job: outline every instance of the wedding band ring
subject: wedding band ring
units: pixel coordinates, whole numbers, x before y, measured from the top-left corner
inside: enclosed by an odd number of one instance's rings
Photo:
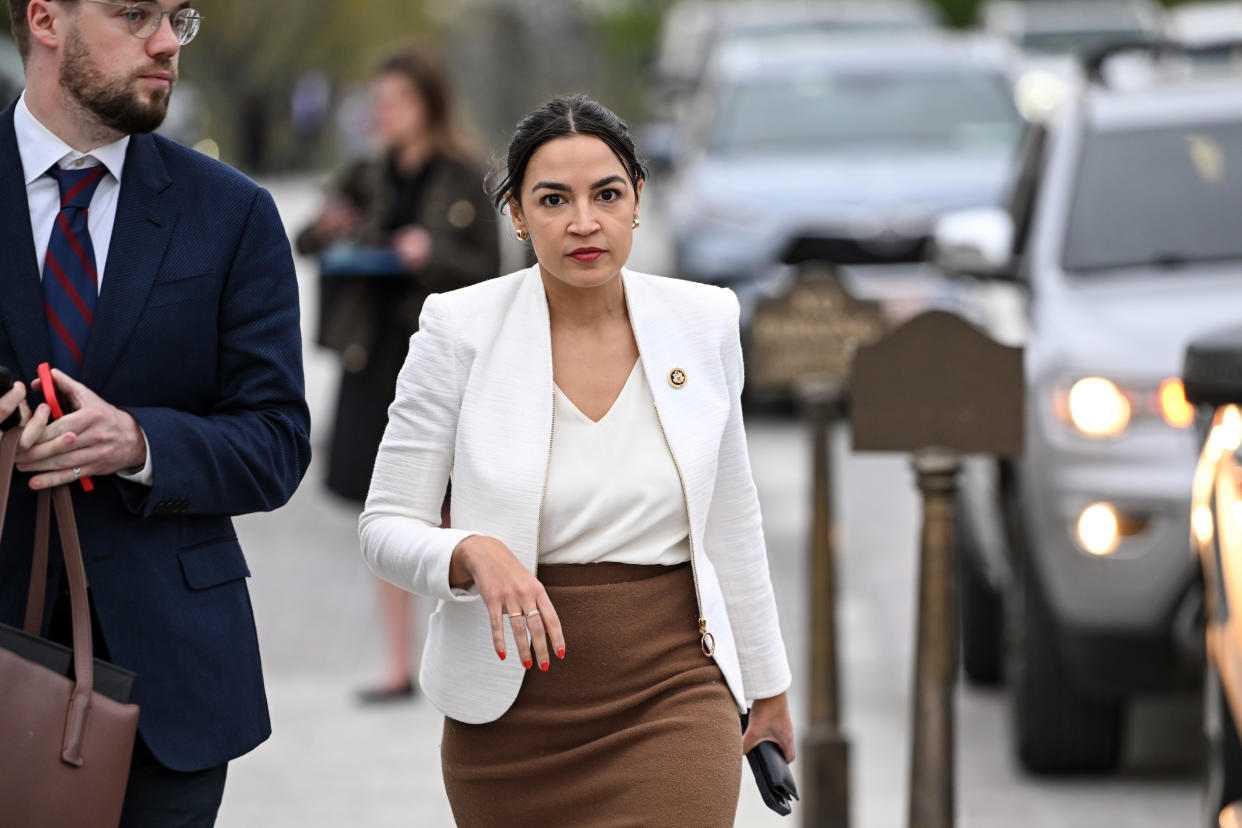
[[[76,481],[80,479],[82,475],[81,468],[76,466],[72,469],[74,476],[74,480]]]
[[[540,611],[537,609],[530,612],[526,613],[526,618],[532,618],[540,615]]]
[[[520,611],[514,612],[508,614],[510,618],[523,617],[524,614]]]

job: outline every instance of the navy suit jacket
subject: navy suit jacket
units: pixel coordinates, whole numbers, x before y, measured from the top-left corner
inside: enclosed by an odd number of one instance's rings
[[[249,573],[230,516],[280,507],[292,496],[310,462],[309,417],[304,395],[297,285],[287,237],[270,194],[232,168],[156,135],[134,135],[128,147],[106,271],[79,379],[108,402],[132,413],[147,434],[155,484],[149,488],[111,476],[96,479],[93,493],[72,487],[86,569],[101,629],[113,661],[138,673],[133,700],[141,706],[139,730],[157,758],[173,770],[192,771],[219,765],[252,749],[271,733],[247,580]],[[39,363],[50,359],[50,342],[34,248],[25,185],[10,107],[0,115],[0,362],[29,384]],[[30,571],[35,502],[26,474],[16,475],[0,548],[0,621],[20,627]],[[62,562],[54,553],[49,576],[48,617]]]

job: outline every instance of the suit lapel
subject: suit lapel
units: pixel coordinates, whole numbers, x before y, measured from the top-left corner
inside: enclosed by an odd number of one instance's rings
[[[686,335],[684,319],[672,317],[663,297],[648,284],[643,274],[625,270],[623,276],[631,324],[642,359],[645,374],[667,435],[674,448],[684,445],[682,427],[693,426],[683,414],[694,409],[694,401],[703,385],[696,363],[698,356],[694,344]],[[673,388],[668,375],[675,369],[686,371],[691,379],[681,388]]]
[[[702,498],[711,493],[721,435],[728,412],[719,349],[711,330],[696,330],[695,319],[702,323],[702,316],[692,309],[677,307],[677,297],[652,276],[625,270],[623,275],[631,323],[662,427],[685,484],[691,523],[697,526],[704,516],[707,504]],[[685,373],[680,387],[674,387],[669,376],[676,369]]]
[[[19,364],[11,367],[26,380],[34,379],[38,363],[51,359],[49,336],[36,257],[23,170],[17,145],[13,119],[14,107],[10,107],[0,115],[0,159],[10,159],[0,164],[0,247],[3,252],[3,263],[0,267],[0,324],[7,334]]]
[[[162,261],[178,216],[168,197],[172,182],[151,135],[134,135],[128,148],[114,226],[95,319],[86,352],[81,377],[84,384],[97,390],[104,385],[137,324]]]

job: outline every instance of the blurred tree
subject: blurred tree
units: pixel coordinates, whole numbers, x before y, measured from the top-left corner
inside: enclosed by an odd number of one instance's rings
[[[943,10],[945,17],[952,25],[962,27],[969,26],[975,22],[977,10],[987,0],[931,0]],[[1157,0],[1166,7],[1170,7],[1183,4],[1195,0]],[[1039,0],[1028,0],[1033,3]]]
[[[654,0],[635,0],[631,2],[598,3],[594,14],[596,31],[603,59],[609,106],[631,124],[650,115],[651,87],[654,82],[653,69],[660,27],[668,4]]]
[[[183,54],[183,77],[201,88],[209,110],[216,114],[211,124],[226,159],[237,159],[248,125],[253,126],[257,114],[266,111],[272,127],[267,163],[280,167],[311,166],[322,160],[317,157],[306,157],[306,148],[295,145],[289,126],[290,93],[299,79],[309,71],[321,71],[338,83],[363,78],[380,57],[396,46],[425,36],[429,29],[421,4],[402,0],[367,0],[363,3],[344,0],[300,0],[296,4],[256,3],[251,0],[200,0],[196,5],[205,17],[200,37]]]

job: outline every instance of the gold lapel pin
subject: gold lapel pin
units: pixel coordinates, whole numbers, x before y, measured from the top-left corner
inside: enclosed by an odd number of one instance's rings
[[[681,368],[674,368],[668,375],[669,385],[675,389],[681,389],[686,385],[687,379],[686,373]]]

